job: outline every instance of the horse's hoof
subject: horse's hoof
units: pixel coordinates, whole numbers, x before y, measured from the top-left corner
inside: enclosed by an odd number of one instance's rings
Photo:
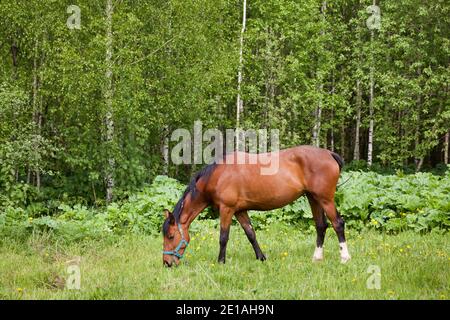
[[[316,263],[317,262],[322,262],[323,261],[323,257],[317,257],[313,256],[312,261],[312,262]]]
[[[262,256],[258,257],[256,258],[261,261],[265,261],[267,259],[265,255],[263,254]]]
[[[350,256],[341,257],[341,263],[344,264],[348,262],[350,259],[351,261],[351,256],[349,255]]]
[[[313,256],[312,261],[315,262],[319,262],[323,260],[324,255],[323,251],[323,247],[316,247]]]

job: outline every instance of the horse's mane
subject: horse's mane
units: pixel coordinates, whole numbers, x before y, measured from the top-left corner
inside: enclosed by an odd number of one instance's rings
[[[190,194],[193,200],[196,196],[198,191],[196,187],[196,184],[200,178],[208,178],[212,173],[216,166],[215,162],[208,165],[203,168],[198,172],[195,175],[191,180],[180,199],[177,203],[173,211],[173,215],[176,223],[178,223],[181,215],[184,201],[188,194]],[[163,225],[163,234],[166,235],[168,231],[169,223],[169,219],[166,219]]]

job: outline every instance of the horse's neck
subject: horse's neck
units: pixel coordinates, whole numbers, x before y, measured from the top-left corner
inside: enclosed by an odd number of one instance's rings
[[[187,229],[190,225],[197,217],[207,206],[208,204],[205,202],[199,197],[198,197],[192,201],[190,197],[188,198],[190,199],[185,199],[185,202],[183,206],[183,210],[181,215],[180,218],[181,223],[186,225]]]

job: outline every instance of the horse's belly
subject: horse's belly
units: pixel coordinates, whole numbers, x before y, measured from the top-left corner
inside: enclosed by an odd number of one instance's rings
[[[261,175],[258,168],[252,166],[222,167],[227,170],[222,172],[222,174],[214,186],[213,195],[213,202],[219,207],[222,205],[238,210],[269,210],[279,208],[291,203],[301,196],[305,192],[305,187],[295,164],[283,162],[275,175]]]
[[[285,206],[291,203],[300,197],[305,191],[300,187],[294,188],[287,188],[267,189],[263,187],[262,188],[251,193],[247,192],[242,196],[239,207],[242,207],[242,209],[253,210],[270,210],[280,208]]]

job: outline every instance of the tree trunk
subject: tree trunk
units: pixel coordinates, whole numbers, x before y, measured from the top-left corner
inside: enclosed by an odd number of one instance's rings
[[[417,118],[417,122],[415,136],[415,148],[414,153],[415,151],[415,156],[416,172],[420,171],[423,164],[424,158],[420,153],[420,128],[421,114],[420,114],[422,107],[422,102],[421,95],[419,95],[416,102],[417,106],[417,113],[418,111]]]
[[[30,184],[31,182],[31,170],[29,166],[27,169],[27,184]]]
[[[169,130],[167,126],[165,126],[163,130],[163,139],[161,149],[161,151],[163,159],[163,175],[168,175],[169,169]]]
[[[369,166],[371,166],[373,162],[373,146],[374,124],[374,104],[373,106],[374,100],[374,77],[373,54],[373,50],[371,50],[372,52],[371,62],[370,69],[370,89],[369,112],[369,117],[370,121],[369,122],[368,141],[367,164]],[[374,31],[372,29],[371,34],[371,46],[373,46]],[[375,6],[375,2],[374,0],[374,4]]]
[[[240,44],[239,59],[238,82],[238,89],[236,107],[236,150],[239,150],[239,131],[241,114],[243,111],[243,101],[241,98],[241,85],[242,81],[243,63],[243,57],[244,35],[246,27],[246,5],[247,1],[243,0],[243,8],[242,27],[240,35]]]
[[[335,148],[334,143],[335,145],[334,138],[334,104],[332,104],[331,109],[331,123],[330,142],[330,148],[333,153]],[[334,96],[335,90],[335,75],[333,71],[332,80],[332,84],[331,95]],[[334,97],[333,98],[334,100]]]
[[[423,164],[424,159],[424,155],[423,155],[421,150],[420,149],[420,145],[421,141],[420,140],[421,125],[422,99],[422,94],[419,90],[417,97],[416,104],[417,116],[417,120],[415,136],[415,147],[414,151],[415,155],[416,173],[420,171]],[[417,78],[419,82],[419,86],[421,85],[420,81],[422,72],[420,66],[417,71]],[[421,57],[419,54],[418,61],[421,61]]]
[[[362,97],[362,92],[360,84],[360,80],[358,78],[357,83],[357,94],[356,109],[357,107],[356,114],[356,123],[355,138],[355,142],[353,160],[360,160],[360,135],[361,117]]]
[[[318,90],[319,96],[318,103],[317,107],[315,111],[315,123],[313,129],[312,136],[312,144],[318,147],[320,146],[320,137],[321,123],[323,92],[323,77],[320,71],[317,72],[318,84]],[[325,17],[327,5],[327,1],[323,1],[322,4],[321,11],[322,15],[322,19],[325,21],[326,17]],[[323,36],[325,32],[323,28],[321,31],[321,35]]]
[[[112,0],[107,0],[106,7],[106,54],[105,58],[106,74],[105,73],[106,81],[105,95],[106,109],[105,121],[106,131],[105,143],[112,144],[114,136],[113,102],[112,75],[113,77],[112,64],[113,38],[112,29],[112,21],[113,9]],[[109,204],[113,199],[114,180],[115,162],[113,155],[112,145],[108,146],[110,152],[108,157],[105,177],[106,185],[106,200]]]
[[[323,86],[321,78],[319,81],[320,83],[318,87],[319,95],[319,99],[317,107],[315,111],[315,123],[313,129],[313,145],[319,147],[320,145],[320,134],[321,124],[322,104],[322,98]]]
[[[166,123],[163,127],[162,138],[161,151],[163,162],[163,167],[162,174],[168,176],[169,172],[169,163],[170,165],[169,156],[169,149],[170,145],[169,136],[169,127]],[[168,1],[168,7],[169,5],[168,12],[169,16],[168,23],[168,38],[173,40],[173,29],[172,25],[173,13],[172,1]],[[165,51],[166,51],[168,61],[172,61],[172,45],[168,44]],[[170,121],[167,118],[166,121]]]
[[[373,164],[373,137],[374,127],[373,112],[373,108],[370,108],[369,113],[370,118],[368,136],[368,142],[367,165],[370,166]]]
[[[447,166],[449,163],[449,145],[450,131],[447,131],[445,135],[444,148],[444,162]]]
[[[13,79],[16,80],[17,80],[18,74],[18,63],[17,59],[18,55],[18,48],[16,42],[15,38],[11,46],[11,53],[13,65]]]
[[[332,127],[330,134],[330,148],[332,152],[334,152],[335,146],[334,135],[334,131]],[[332,111],[332,122],[334,118],[333,111],[332,109]]]
[[[40,107],[38,100],[39,81],[38,76],[38,62],[37,60],[39,41],[40,40],[36,39],[35,43],[33,63],[33,96],[32,100],[33,108],[33,119],[36,126],[36,137],[39,137],[41,132],[41,123],[42,125]],[[41,184],[39,164],[34,164],[36,165],[34,169],[35,176],[36,180],[36,186],[39,192]],[[36,153],[40,149],[38,143],[34,147]]]
[[[264,102],[265,100],[264,107],[265,105],[264,114],[264,126],[267,130],[270,126],[270,110],[272,110],[274,101],[275,94],[274,75],[274,70],[272,48],[273,45],[272,40],[272,36],[271,31],[268,26],[266,29],[267,40],[266,38],[266,47],[265,58],[266,68],[267,74],[265,78],[265,91]]]
[[[420,159],[418,161],[416,168],[416,172],[419,172],[421,169],[423,165],[424,159],[424,157],[420,157]]]

